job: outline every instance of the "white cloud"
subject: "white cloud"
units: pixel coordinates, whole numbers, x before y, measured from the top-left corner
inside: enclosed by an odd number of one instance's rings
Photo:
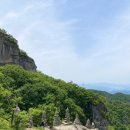
[[[19,41],[20,47],[28,52],[30,56],[32,56],[35,60],[39,69],[46,73],[55,77],[63,79],[68,81],[72,80],[76,82],[102,82],[125,83],[130,83],[129,79],[130,75],[130,62],[129,58],[130,54],[130,40],[129,36],[130,32],[129,30],[130,26],[130,15],[128,10],[115,18],[111,19],[113,21],[104,28],[96,31],[95,32],[92,37],[98,40],[94,43],[98,45],[92,47],[90,53],[86,52],[86,56],[82,57],[75,51],[75,43],[76,39],[73,33],[71,32],[72,26],[79,29],[79,26],[76,27],[77,23],[80,22],[78,19],[69,19],[63,22],[59,17],[58,8],[60,6],[62,6],[68,2],[67,0],[59,3],[52,0],[45,0],[43,1],[33,2],[30,4],[23,5],[23,7],[18,10],[12,10],[3,15],[3,18],[1,18],[0,25],[7,28]]]

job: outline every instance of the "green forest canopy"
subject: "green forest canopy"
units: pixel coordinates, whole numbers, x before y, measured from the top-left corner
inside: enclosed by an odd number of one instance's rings
[[[1,121],[0,128],[4,126],[4,124],[7,124],[6,127],[9,127],[10,123],[13,120],[12,113],[16,106],[19,105],[21,111],[19,115],[16,115],[14,127],[19,127],[16,124],[20,126],[21,123],[21,127],[26,127],[26,125],[29,119],[29,113],[33,114],[34,120],[34,124],[35,126],[39,125],[41,113],[44,111],[47,113],[48,124],[51,125],[53,120],[54,113],[56,109],[60,110],[60,118],[64,118],[65,113],[65,109],[68,107],[70,110],[71,117],[72,119],[70,120],[74,120],[75,114],[78,113],[80,117],[82,122],[84,123],[86,122],[86,118],[92,118],[92,110],[89,106],[98,104],[102,103],[104,105],[105,101],[103,97],[86,90],[85,88],[80,87],[72,82],[68,83],[58,79],[55,79],[44,74],[38,71],[28,71],[23,69],[22,67],[14,65],[6,65],[1,67],[0,68],[0,119]]]
[[[108,123],[116,129],[114,130],[130,130],[130,95],[120,93],[112,94],[102,91],[99,91],[93,90],[94,93],[96,94],[96,93],[101,96],[104,96],[106,99],[108,103],[107,104],[108,113],[107,114],[107,120],[110,122]],[[113,128],[111,129],[113,130]]]

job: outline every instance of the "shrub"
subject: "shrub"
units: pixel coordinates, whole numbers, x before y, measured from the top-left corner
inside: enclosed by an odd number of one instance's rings
[[[6,30],[2,29],[0,29],[0,33],[4,34],[4,36],[5,40],[9,41],[15,44],[17,44],[17,41],[12,35],[8,34]]]
[[[11,130],[10,125],[8,121],[0,117],[0,129],[3,130]]]

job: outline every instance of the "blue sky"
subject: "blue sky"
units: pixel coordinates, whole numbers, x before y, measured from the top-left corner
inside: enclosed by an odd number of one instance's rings
[[[127,85],[130,84],[130,0],[27,0],[1,0],[0,9],[0,27],[5,29],[12,34],[18,39],[20,48],[26,50],[30,56],[34,58],[38,67],[38,69],[47,74],[67,81],[73,81],[77,83],[83,83],[87,84],[96,83],[107,83]]]

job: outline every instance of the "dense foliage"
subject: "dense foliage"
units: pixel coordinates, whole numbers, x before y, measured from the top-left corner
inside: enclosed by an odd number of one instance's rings
[[[8,34],[6,30],[2,29],[0,29],[0,33],[4,35],[2,37],[6,40],[11,42],[15,44],[17,44],[17,40],[10,34]]]
[[[13,65],[7,65],[5,66],[0,67],[0,128],[8,130],[8,129],[11,130],[10,125],[14,129],[20,129],[27,127],[29,119],[29,115],[32,115],[34,120],[34,125],[36,126],[40,124],[42,111],[45,111],[47,115],[48,124],[52,126],[53,117],[56,109],[60,110],[60,114],[61,118],[64,118],[65,113],[65,109],[68,107],[70,109],[70,113],[73,121],[74,118],[76,113],[78,113],[83,123],[86,121],[86,116],[87,118],[91,117],[92,111],[90,108],[91,104],[95,105],[104,102],[104,98],[103,98],[92,92],[87,91],[86,89],[82,88],[75,84],[71,82],[67,83],[61,80],[55,79],[44,74],[40,72],[34,71],[29,71],[25,70],[21,67]],[[16,108],[17,104],[19,106],[21,110],[20,112],[16,112]]]
[[[24,50],[20,50],[20,56],[23,57],[27,57],[28,55],[27,54]]]
[[[121,93],[111,94],[106,92],[100,91],[95,91],[94,89],[94,92],[100,95],[104,96],[109,103],[107,104],[108,112],[107,116],[109,121],[110,125],[114,127],[113,128],[111,127],[112,130],[114,129],[115,130],[130,130],[130,95],[123,94]]]
[[[20,49],[20,57],[23,58],[28,58],[32,60],[34,60],[29,56],[28,55],[25,51]]]

